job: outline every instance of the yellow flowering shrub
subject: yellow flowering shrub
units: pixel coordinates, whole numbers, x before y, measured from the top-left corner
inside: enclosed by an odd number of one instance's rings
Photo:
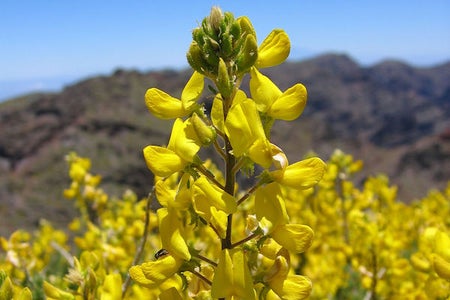
[[[145,102],[151,114],[163,119],[174,119],[167,146],[149,145],[142,150],[145,163],[155,176],[147,199],[140,199],[129,189],[119,198],[108,195],[101,187],[101,176],[90,173],[91,161],[74,153],[66,155],[71,183],[63,192],[79,212],[66,229],[59,230],[43,219],[35,231],[17,230],[8,237],[0,237],[0,299],[244,299],[448,299],[450,288],[450,183],[444,191],[432,191],[424,199],[408,204],[397,200],[396,189],[385,175],[369,177],[359,186],[353,180],[364,164],[337,149],[326,163],[311,155],[291,164],[281,147],[270,142],[270,133],[275,120],[293,121],[301,115],[307,100],[307,90],[300,82],[282,92],[261,70],[281,63],[288,57],[290,49],[289,37],[283,30],[275,29],[258,45],[255,31],[248,17],[238,17],[214,7],[209,15],[193,31],[187,59],[194,71],[178,99],[153,86],[145,93]],[[201,101],[206,83],[209,87],[212,111],[206,111]],[[248,177],[249,189],[239,186],[240,177]],[[210,149],[218,154],[217,162],[206,156]],[[244,76],[250,76],[248,88],[241,87]]]

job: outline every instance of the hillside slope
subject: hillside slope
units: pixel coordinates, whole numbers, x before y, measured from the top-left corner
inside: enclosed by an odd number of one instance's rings
[[[164,144],[168,141],[170,122],[154,119],[146,109],[143,96],[148,87],[157,87],[175,96],[180,95],[190,71],[155,71],[146,73],[118,70],[110,76],[90,78],[68,87],[58,94],[34,94],[0,104],[0,233],[8,232],[19,226],[31,226],[43,217],[58,222],[70,221],[73,204],[62,198],[62,191],[69,183],[64,157],[70,150],[92,159],[94,172],[102,174],[107,191],[119,195],[127,188],[133,189],[141,196],[147,195],[152,182],[151,173],[147,170],[141,154],[142,148],[148,144]],[[401,199],[407,201],[423,195],[430,188],[443,186],[450,176],[450,62],[431,68],[417,68],[395,61],[388,61],[366,68],[360,66],[347,56],[330,54],[317,57],[307,61],[286,63],[280,66],[262,71],[270,76],[283,89],[297,82],[303,82],[308,90],[308,104],[303,115],[294,122],[277,122],[274,128],[273,139],[282,146],[291,161],[295,161],[312,149],[326,160],[334,148],[340,148],[365,161],[366,175],[381,172],[389,174],[393,183],[398,184]],[[208,108],[212,96],[206,91],[203,100]]]

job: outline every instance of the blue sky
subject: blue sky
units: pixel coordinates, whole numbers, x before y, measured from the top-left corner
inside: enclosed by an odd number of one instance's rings
[[[398,59],[417,66],[428,66],[450,60],[450,1],[413,1],[380,0],[376,1],[241,1],[177,1],[123,1],[111,0],[107,1],[81,0],[74,1],[56,0],[0,0],[0,100],[9,97],[34,90],[55,90],[84,78],[100,74],[109,74],[117,68],[134,69],[144,71],[169,67],[180,68],[187,66],[185,54],[191,40],[191,31],[209,13],[211,6],[218,5],[225,11],[232,11],[236,16],[247,15],[253,23],[260,42],[274,28],[282,28],[290,35],[292,47],[290,59],[297,60],[328,52],[346,53],[363,65],[370,65],[385,59]]]

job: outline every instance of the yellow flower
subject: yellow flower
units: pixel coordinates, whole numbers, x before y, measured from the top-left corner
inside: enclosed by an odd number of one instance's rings
[[[175,257],[169,254],[154,261],[147,262],[140,265],[137,265],[130,268],[129,273],[132,279],[136,281],[139,284],[150,288],[155,287],[162,283],[176,274],[182,264],[182,260]]]
[[[295,163],[287,166],[285,169],[277,170],[270,172],[272,179],[282,185],[296,189],[306,189],[312,187],[318,183],[322,178],[326,169],[326,165],[321,159],[316,157],[312,157]]]
[[[266,234],[270,233],[276,227],[281,224],[285,224],[288,220],[288,216],[286,210],[284,199],[282,198],[281,189],[277,183],[272,183],[265,186],[258,188],[255,194],[255,212],[257,217],[261,222],[264,228],[263,229]]]
[[[105,280],[104,278],[103,288],[100,299],[103,300],[118,300],[122,299],[122,279],[120,274],[118,273],[112,273],[114,274],[110,274],[106,275]]]
[[[157,214],[159,221],[159,227],[162,245],[170,254],[174,256],[189,261],[191,258],[188,247],[184,239],[183,234],[183,225],[179,218],[178,218],[176,210],[164,208],[157,209]]]
[[[301,253],[307,250],[311,245],[314,237],[314,233],[312,229],[307,225],[295,224],[283,224],[276,227],[271,234],[272,238],[278,243],[290,251],[297,253]]]
[[[200,216],[213,225],[223,239],[226,233],[227,219],[227,215],[235,212],[237,208],[236,199],[231,195],[225,192],[216,186],[211,184],[206,178],[200,176],[193,185],[193,205],[195,210]]]
[[[238,299],[256,299],[256,294],[253,287],[253,283],[251,274],[248,268],[246,258],[243,250],[235,248],[231,250],[227,249],[222,250],[212,283],[211,290],[211,296],[214,298],[225,298],[234,297]]]
[[[169,95],[163,91],[156,88],[148,89],[145,95],[145,100],[148,110],[157,117],[163,119],[181,118],[189,114],[197,108],[196,102],[202,93],[204,86],[204,76],[197,72],[194,72],[182,92],[180,100]]]
[[[288,121],[291,121],[299,117],[303,111],[307,100],[307,92],[305,87],[301,84],[297,84],[283,92],[267,77],[260,73],[256,68],[252,68],[251,71],[250,89],[252,97],[256,103],[258,110],[275,119],[280,119]]]
[[[299,275],[289,275],[290,264],[289,263],[288,258],[281,255],[279,255],[265,277],[265,281],[267,281],[270,287],[279,297],[283,299],[296,300],[307,299],[311,293],[312,289],[312,283],[307,277]]]
[[[265,68],[274,66],[280,64],[286,60],[289,55],[290,51],[290,41],[288,36],[284,30],[278,29],[274,29],[265,39],[261,44],[258,49],[258,57],[255,66],[258,68]]]
[[[184,123],[181,119],[176,119],[173,126],[171,136],[167,148],[156,146],[148,146],[144,148],[143,153],[148,167],[156,176],[165,177],[179,171],[183,170],[186,165],[193,161],[196,154],[201,147],[194,129],[188,118]]]

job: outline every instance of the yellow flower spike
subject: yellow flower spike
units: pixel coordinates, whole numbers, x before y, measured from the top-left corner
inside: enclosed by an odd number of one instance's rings
[[[296,189],[306,189],[312,187],[318,183],[322,178],[326,169],[326,165],[321,159],[316,157],[312,157],[295,163],[288,166],[283,170],[277,170],[269,173],[274,181],[275,181],[282,185]]]
[[[243,250],[239,249],[224,249],[221,253],[214,277],[212,282],[211,291],[211,296],[214,298],[226,298],[235,297],[235,299],[256,299],[256,294],[253,287],[253,283],[252,279]]]
[[[200,207],[204,207],[201,203],[205,203],[207,207],[211,206],[228,214],[234,213],[237,208],[236,199],[231,195],[225,192],[218,187],[212,184],[204,177],[199,177],[193,185],[193,189],[194,205]]]
[[[163,119],[171,119],[184,117],[196,109],[196,102],[203,91],[204,85],[204,76],[195,71],[182,91],[181,100],[173,97],[163,91],[156,88],[148,89],[145,95],[145,100],[148,110],[157,117]]]
[[[258,68],[265,68],[275,66],[280,64],[286,60],[290,53],[290,42],[289,37],[284,30],[278,29],[274,29],[265,39],[261,44],[258,49],[258,58],[255,65]]]
[[[438,276],[446,280],[450,280],[450,261],[447,261],[439,255],[438,254],[434,254],[432,255],[433,263],[433,267]]]
[[[278,243],[290,251],[297,253],[301,253],[307,250],[311,245],[314,237],[314,233],[312,229],[307,225],[295,224],[284,224],[276,227],[274,231],[271,234],[272,238]]]
[[[110,274],[106,275],[105,279],[104,279],[102,291],[100,299],[103,300],[118,300],[122,299],[122,278],[120,274],[118,273],[113,273],[115,274]]]
[[[258,110],[266,114],[275,119],[290,121],[294,120],[300,116],[305,107],[307,99],[307,89],[301,84],[297,84],[283,92],[267,77],[260,73],[256,68],[252,68],[251,71],[250,89],[252,97],[257,105]]]
[[[169,254],[154,261],[147,262],[142,264],[131,267],[129,271],[131,278],[141,285],[151,288],[157,286],[171,277],[178,271],[182,263],[182,259],[178,259],[173,256]]]
[[[189,261],[191,258],[188,247],[184,239],[183,234],[183,226],[177,215],[177,211],[170,209],[165,208],[161,208],[157,210],[157,214],[159,222],[159,227],[162,244],[162,247],[166,249],[170,254],[176,257]]]
[[[284,224],[288,221],[288,216],[286,210],[284,199],[282,198],[281,189],[277,183],[272,183],[265,186],[258,188],[255,194],[255,213],[259,221],[264,218],[269,222],[271,226],[268,230],[264,230],[267,235],[275,228],[279,225]]]

